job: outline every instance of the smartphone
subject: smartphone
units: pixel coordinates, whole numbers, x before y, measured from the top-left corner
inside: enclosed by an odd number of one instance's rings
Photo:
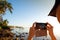
[[[35,23],[34,26],[35,24],[35,28],[36,30],[40,29],[40,31],[36,31],[36,37],[45,36],[47,36],[47,23]]]
[[[35,29],[43,29],[41,30],[48,29],[46,28],[47,24],[47,23],[36,23],[35,25]]]

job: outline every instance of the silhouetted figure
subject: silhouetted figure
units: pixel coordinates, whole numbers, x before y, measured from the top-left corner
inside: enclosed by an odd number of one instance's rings
[[[59,5],[60,5],[60,0],[55,0],[55,4],[49,14],[51,16],[57,17],[56,16],[56,10]]]
[[[49,16],[52,16],[57,17],[57,18],[60,23],[60,0],[55,0],[55,4],[49,14]]]

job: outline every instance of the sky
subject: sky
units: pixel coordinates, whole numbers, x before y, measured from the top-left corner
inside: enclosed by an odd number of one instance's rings
[[[53,6],[55,2],[55,0],[8,0],[8,2],[10,2],[12,4],[13,8],[13,13],[11,15],[10,13],[7,9],[6,13],[7,14],[3,16],[3,19],[7,19],[9,21],[9,25],[20,26],[27,27],[31,27],[34,22],[44,22],[42,23],[48,22],[54,27],[54,31],[55,35],[59,35],[60,33],[59,31],[60,29],[59,25],[60,26],[59,22],[58,22],[56,17],[54,17],[48,16],[49,13],[53,7]],[[60,36],[59,36],[59,37],[60,37]]]
[[[13,13],[11,15],[9,11],[6,11],[6,15],[3,16],[3,18],[8,20],[9,21],[9,25],[22,26],[26,27],[30,27],[34,22],[46,22],[47,20],[48,15],[54,4],[54,0],[44,0],[46,1],[42,0],[8,0],[8,2],[10,2],[12,4],[13,8]]]

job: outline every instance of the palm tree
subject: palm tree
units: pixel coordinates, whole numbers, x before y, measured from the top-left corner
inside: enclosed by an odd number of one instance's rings
[[[2,25],[7,26],[8,22],[9,23],[7,19],[3,21],[2,24]]]
[[[6,14],[5,13],[7,9],[12,13],[12,8],[13,10],[11,3],[7,2],[7,0],[0,0],[0,15]]]
[[[5,13],[7,9],[8,10],[9,10],[11,14],[12,12],[12,8],[13,10],[11,3],[10,3],[6,0],[0,0],[0,17],[2,18],[0,18],[0,22],[4,21],[2,20],[1,19],[4,19],[1,17],[5,14],[7,13]]]
[[[6,30],[9,32],[8,34],[12,34],[10,33],[10,28],[7,25],[8,24],[8,21],[7,20],[4,20],[2,21],[3,18],[2,17],[4,14],[7,14],[5,12],[8,10],[10,11],[10,13],[12,13],[12,10],[13,9],[11,4],[12,4],[7,1],[7,0],[0,0],[0,30],[2,30],[2,32],[0,31],[2,34],[6,36],[7,33]],[[1,21],[2,21],[2,22]],[[5,33],[5,34],[4,34]]]
[[[3,26],[1,25],[6,26],[7,26],[8,22],[7,20],[3,20],[2,16],[7,13],[5,13],[7,9],[8,10],[9,10],[11,14],[12,12],[12,8],[13,10],[11,3],[10,3],[6,0],[0,0],[0,26]]]

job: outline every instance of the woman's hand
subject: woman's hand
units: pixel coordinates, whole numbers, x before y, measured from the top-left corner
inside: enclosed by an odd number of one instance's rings
[[[36,23],[33,23],[32,27],[30,27],[29,33],[28,40],[31,40],[35,33],[35,29],[34,24]]]
[[[47,23],[47,29],[49,32],[49,34],[51,38],[51,40],[56,40],[56,39],[53,32],[53,26],[51,24]]]
[[[53,26],[51,24],[47,23],[47,30],[49,31],[49,35],[53,35]]]

